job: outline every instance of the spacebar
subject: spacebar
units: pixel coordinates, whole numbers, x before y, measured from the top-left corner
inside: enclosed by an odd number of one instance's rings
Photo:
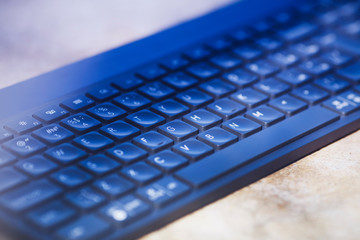
[[[279,148],[291,142],[333,122],[339,118],[337,114],[318,106],[315,106],[264,130],[238,142],[222,150],[211,156],[192,164],[176,173],[177,176],[196,187],[201,186],[242,165],[256,158],[258,158]]]

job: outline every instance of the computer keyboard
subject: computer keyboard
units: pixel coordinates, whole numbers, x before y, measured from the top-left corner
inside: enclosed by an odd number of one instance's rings
[[[317,3],[306,3],[297,8],[282,12],[247,27],[241,27],[218,35],[207,41],[172,54],[126,74],[114,77],[65,97],[57,103],[46,104],[30,114],[21,114],[6,122],[0,130],[0,220],[13,226],[20,239],[126,239],[138,237],[234,190],[246,185],[360,127],[360,22],[359,17],[360,3],[356,1],[336,2],[326,1]]]

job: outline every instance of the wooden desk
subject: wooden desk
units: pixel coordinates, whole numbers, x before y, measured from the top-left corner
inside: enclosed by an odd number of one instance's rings
[[[259,181],[166,226],[162,229],[145,236],[142,240],[173,239],[257,239],[360,239],[360,130],[283,169]],[[134,0],[121,3],[115,0],[103,2],[97,1],[28,1],[3,1],[0,11],[0,69],[1,75],[0,88],[67,64],[148,35],[156,31],[210,10],[229,1],[211,0],[197,0],[195,5],[191,0],[174,1],[162,0]]]

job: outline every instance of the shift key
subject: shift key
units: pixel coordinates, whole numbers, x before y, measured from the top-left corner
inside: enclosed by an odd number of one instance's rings
[[[286,120],[268,128],[250,137],[240,141],[215,154],[197,162],[177,172],[176,175],[180,178],[188,182],[194,186],[199,187],[245,164],[254,159],[258,158],[302,137],[339,119],[339,115],[319,106],[315,106],[304,111]]]

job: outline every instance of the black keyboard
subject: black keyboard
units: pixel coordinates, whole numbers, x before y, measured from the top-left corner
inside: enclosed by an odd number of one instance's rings
[[[23,238],[42,239],[125,239],[137,237],[280,168],[360,127],[360,33],[359,2],[348,1],[336,3],[304,4],[299,8],[279,13],[268,19],[215,36],[207,41],[170,55],[128,73],[102,82],[75,93],[55,104],[45,105],[31,114],[20,115],[5,123],[0,131],[0,222],[8,222]]]

